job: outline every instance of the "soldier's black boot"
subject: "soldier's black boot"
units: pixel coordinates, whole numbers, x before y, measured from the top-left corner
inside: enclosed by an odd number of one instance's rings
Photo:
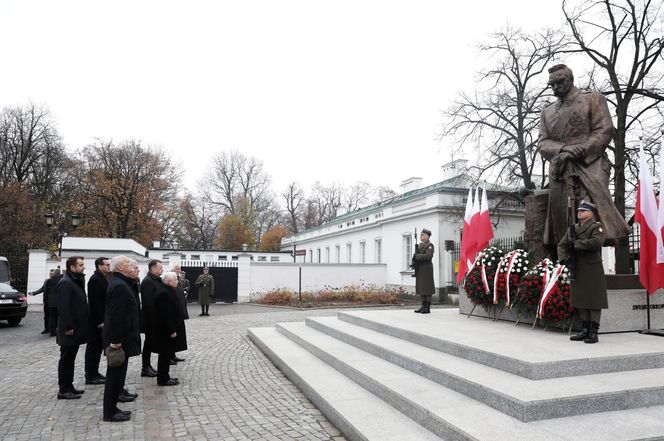
[[[424,307],[426,308],[422,311],[420,312],[423,314],[428,314],[430,313],[430,309],[431,301],[428,300],[424,302]]]
[[[206,305],[205,308],[205,316],[209,316],[209,305]]]
[[[423,300],[421,305],[419,309],[413,311],[416,313],[421,313],[426,309],[425,306],[426,302],[427,301]]]
[[[572,341],[582,341],[586,339],[588,337],[590,322],[586,321],[583,321],[583,328],[581,332],[575,335],[570,337],[571,342]]]
[[[201,305],[201,314],[198,315],[200,316],[205,316],[205,306],[203,305]]]
[[[584,343],[593,344],[599,342],[598,335],[599,323],[594,322],[590,322],[590,325],[588,335],[584,340]]]

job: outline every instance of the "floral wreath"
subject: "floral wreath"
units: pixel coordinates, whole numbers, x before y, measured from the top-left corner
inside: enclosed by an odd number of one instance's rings
[[[555,265],[550,259],[544,259],[527,272],[519,284],[518,293],[512,305],[517,308],[520,314],[525,314],[541,320],[546,326],[560,323],[570,319],[574,311],[570,301],[570,284],[569,269],[564,265]]]
[[[514,249],[501,257],[494,279],[493,292],[493,304],[499,304],[511,305],[514,297],[517,294],[521,277],[525,274],[529,261],[529,253],[522,249]]]
[[[489,246],[483,250],[478,254],[474,264],[465,279],[464,288],[469,299],[473,304],[482,306],[486,308],[493,304],[493,295],[492,293],[493,283],[497,268],[504,253],[500,248],[493,246]]]

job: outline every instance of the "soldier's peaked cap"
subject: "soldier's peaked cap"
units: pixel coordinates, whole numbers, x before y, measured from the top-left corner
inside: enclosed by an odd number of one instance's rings
[[[422,229],[421,234],[425,234],[429,236],[433,235],[432,234],[430,230],[426,229]]]
[[[205,270],[209,270],[209,267],[206,266],[202,269]]]
[[[595,211],[596,209],[596,205],[584,200],[582,200],[577,209],[577,211],[584,211],[582,210],[589,211]]]

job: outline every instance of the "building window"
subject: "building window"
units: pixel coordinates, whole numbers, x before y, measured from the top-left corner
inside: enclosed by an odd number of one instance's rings
[[[382,263],[382,241],[380,238],[376,239],[375,240],[375,262],[378,263]]]
[[[404,270],[409,270],[413,252],[414,252],[412,241],[412,237],[409,233],[403,236],[404,254],[403,266]]]
[[[271,256],[270,259],[271,262],[279,262],[280,260],[280,256]]]
[[[258,256],[258,260],[259,262],[263,262],[267,261],[267,257],[265,256]]]
[[[351,243],[347,243],[346,246],[346,262],[348,263],[352,263],[352,245]]]
[[[336,263],[340,263],[340,245],[336,245],[335,248],[335,261]]]
[[[191,255],[190,258],[190,260],[200,260],[200,255]]]
[[[359,251],[360,255],[360,263],[366,263],[366,242],[361,240],[360,245]]]
[[[330,249],[331,248],[327,247],[325,249],[325,261],[326,263],[330,263]]]
[[[218,258],[219,261],[225,261],[227,260],[227,256],[225,255],[219,255]]]
[[[320,263],[321,263],[321,250],[319,247],[317,250],[317,262]]]

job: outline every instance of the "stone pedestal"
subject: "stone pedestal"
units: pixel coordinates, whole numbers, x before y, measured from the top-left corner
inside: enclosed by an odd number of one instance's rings
[[[600,333],[638,331],[647,329],[647,302],[645,289],[612,289],[607,291],[609,308],[602,311]],[[650,329],[664,329],[664,290],[659,290],[650,297]],[[473,307],[464,290],[459,288],[459,314],[469,314]],[[478,306],[473,312],[473,316],[494,317],[500,312],[500,307],[490,308],[488,312],[483,308]],[[500,320],[517,321],[517,311],[505,308],[500,315]],[[533,323],[532,317],[520,317],[520,323]]]

